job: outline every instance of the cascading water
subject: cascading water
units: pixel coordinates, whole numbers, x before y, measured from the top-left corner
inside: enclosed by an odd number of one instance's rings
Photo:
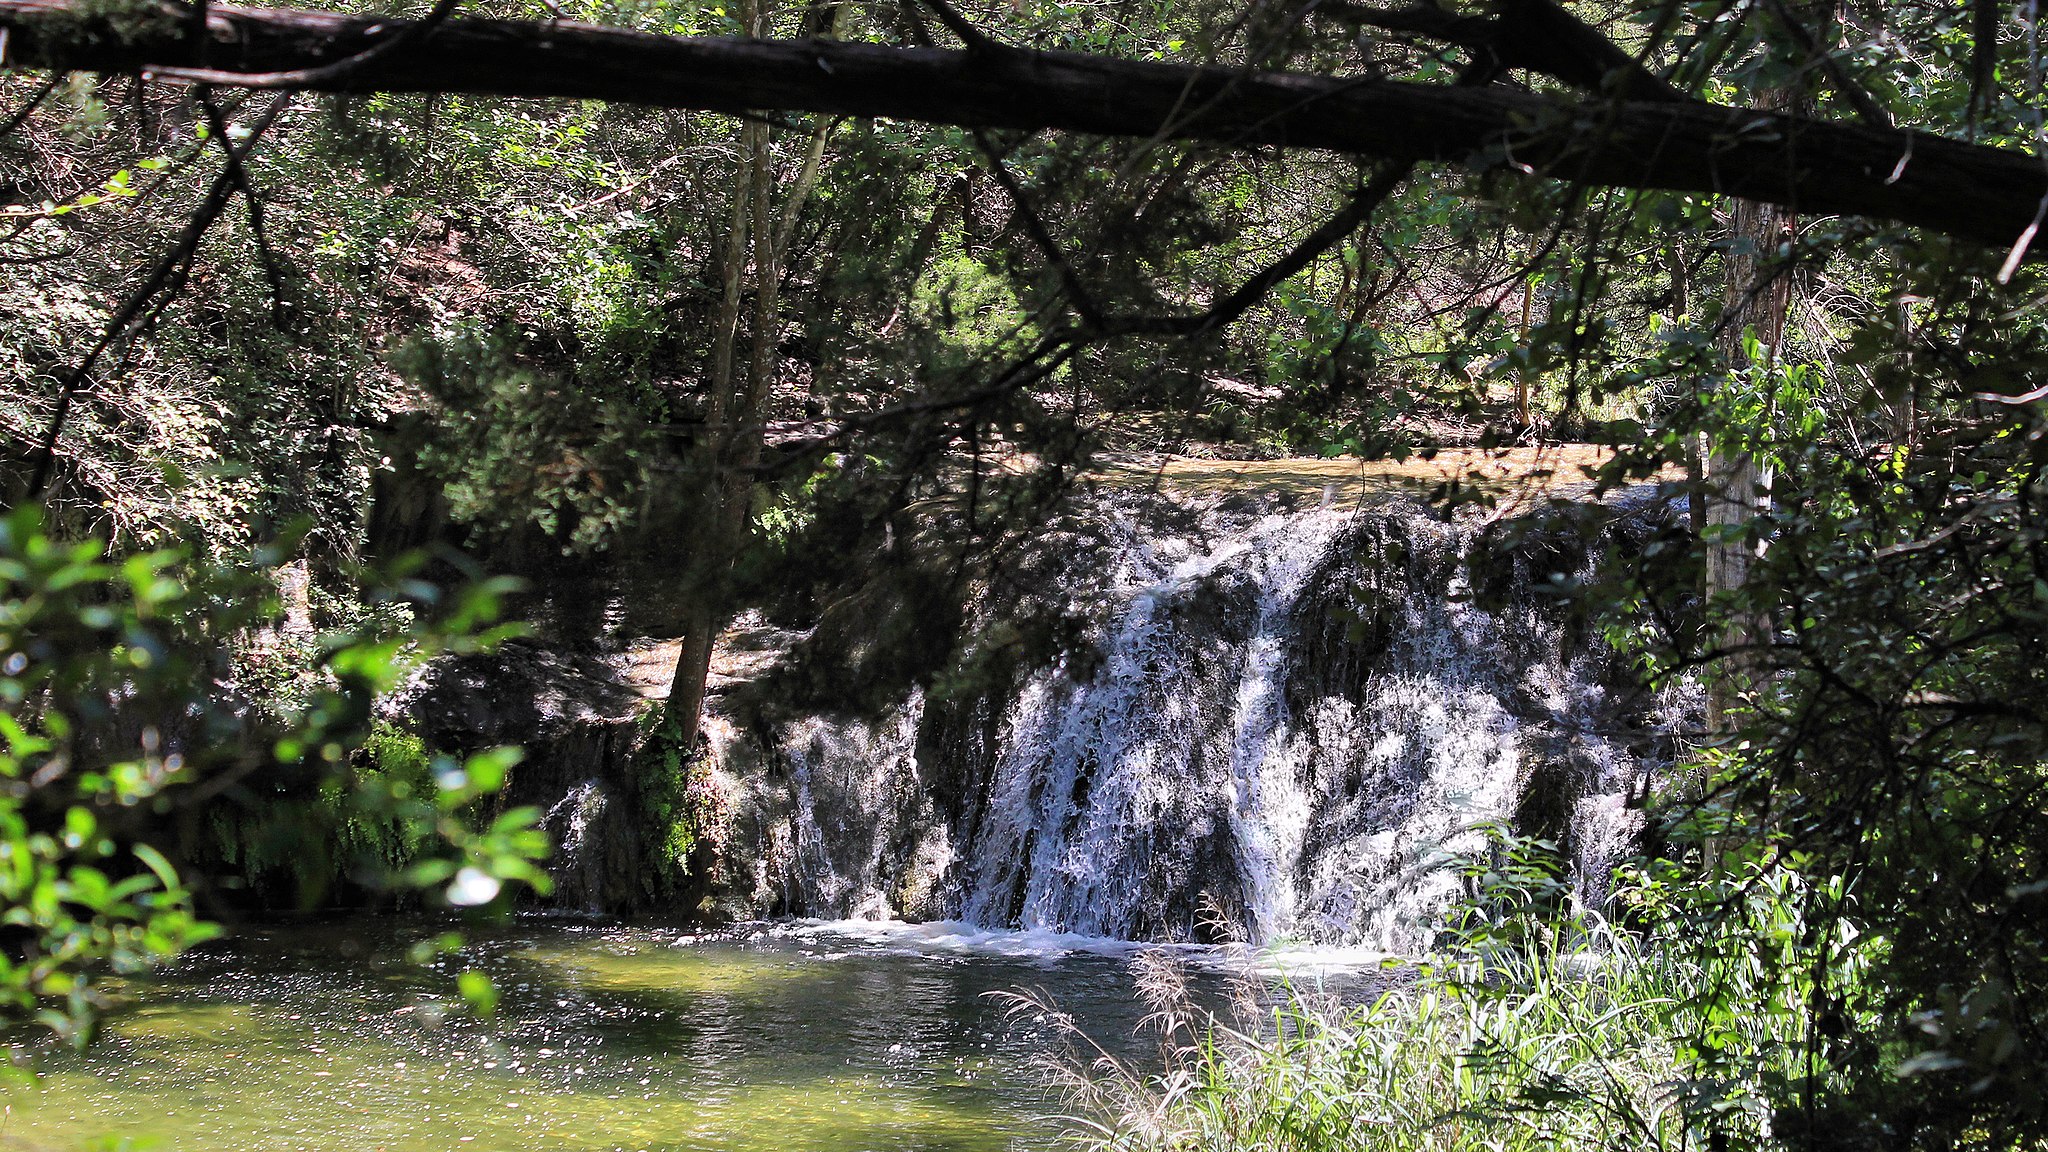
[[[887,918],[896,912],[882,882],[890,841],[881,833],[890,826],[883,812],[893,799],[894,785],[913,776],[917,722],[922,713],[922,698],[914,693],[908,703],[878,724],[836,723],[817,717],[798,722],[783,737],[782,750],[790,769],[795,802],[790,873],[805,891],[788,893],[788,898],[839,910],[846,918]],[[827,792],[827,773],[855,773]],[[820,805],[821,790],[828,798]]]
[[[611,801],[603,780],[590,778],[577,782],[545,814],[541,824],[555,846],[559,864],[552,870],[561,894],[561,902],[582,911],[599,912],[603,910],[602,854],[595,849]]]
[[[1306,808],[1295,782],[1265,773],[1267,745],[1286,719],[1283,692],[1292,610],[1342,530],[1345,517],[1321,512],[1303,518],[1270,517],[1241,538],[1150,572],[1157,549],[1135,547],[1112,595],[1123,602],[1095,673],[1078,677],[1066,662],[1034,677],[1012,710],[1008,740],[998,763],[991,817],[969,874],[962,912],[974,922],[1128,938],[1162,934],[1200,909],[1177,908],[1189,894],[1243,910],[1253,936],[1264,939],[1282,928],[1276,913],[1291,904],[1290,878],[1280,863],[1299,840]],[[1191,605],[1204,583],[1230,584],[1230,598],[1250,604],[1250,630],[1241,644],[1175,614]],[[1186,882],[1204,875],[1233,889],[1192,893]]]
[[[1618,716],[1609,654],[1538,591],[1556,558],[1495,557],[1480,589],[1467,562],[1485,531],[1476,517],[1449,524],[1410,504],[1238,514],[1215,509],[1165,525],[1138,499],[1110,505],[1108,541],[1072,557],[1067,592],[1097,623],[1093,642],[1022,678],[1009,694],[942,709],[916,694],[880,720],[807,719],[782,726],[748,754],[724,753],[726,786],[744,796],[723,850],[736,861],[725,898],[731,912],[962,919],[986,926],[1136,939],[1292,939],[1403,950],[1426,944],[1439,911],[1461,882],[1442,860],[1479,844],[1478,822],[1516,823],[1569,842],[1591,877],[1631,841],[1637,814],[1622,801],[1643,752],[1612,733],[1643,729],[1642,716]]]

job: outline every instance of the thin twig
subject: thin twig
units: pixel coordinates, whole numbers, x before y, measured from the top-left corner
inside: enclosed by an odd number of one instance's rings
[[[55,90],[66,77],[64,73],[57,73],[44,83],[16,114],[9,119],[4,126],[0,126],[0,139],[9,135],[22,126],[37,109]]]
[[[1200,336],[1236,320],[1275,287],[1352,235],[1411,173],[1415,165],[1405,162],[1389,166],[1354,192],[1348,204],[1284,255],[1202,313],[1179,316],[1134,316],[1106,318],[1097,328],[1103,335],[1143,334]]]
[[[286,304],[284,296],[284,279],[279,261],[269,243],[263,205],[253,186],[245,164],[230,140],[226,121],[208,89],[202,86],[196,90],[198,103],[206,115],[210,129],[219,139],[226,169],[246,205],[253,239],[271,292],[273,321],[281,329],[286,323]]]
[[[932,10],[938,18],[971,52],[987,54],[1001,53],[1011,50],[990,37],[944,0],[920,0],[924,5]]]
[[[984,130],[976,128],[971,135],[991,172],[1012,201],[1029,237],[1055,269],[1075,309],[1087,324],[1096,325],[1102,321],[1102,313],[1063,250],[1052,236],[1019,183],[1004,162],[1002,154]]]

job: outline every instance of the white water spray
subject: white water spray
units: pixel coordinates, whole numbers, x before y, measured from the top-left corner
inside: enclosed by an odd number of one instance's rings
[[[1443,861],[1480,843],[1474,823],[1513,819],[1542,763],[1569,781],[1567,834],[1594,869],[1629,842],[1637,815],[1620,801],[1636,759],[1599,732],[1606,656],[1597,639],[1576,638],[1535,597],[1510,595],[1483,609],[1464,583],[1460,558],[1475,532],[1404,506],[1352,511],[1328,507],[1161,531],[1126,514],[1115,546],[1075,568],[1076,598],[1091,598],[1101,625],[1091,646],[1027,677],[1008,698],[985,701],[1002,717],[994,755],[972,783],[976,794],[949,812],[931,800],[929,782],[971,776],[926,729],[929,711],[918,695],[877,724],[810,719],[786,727],[777,742],[790,779],[779,911],[821,916],[938,915],[998,929],[1126,939],[1185,940],[1218,936],[1403,950],[1426,946],[1440,911],[1462,883]]]

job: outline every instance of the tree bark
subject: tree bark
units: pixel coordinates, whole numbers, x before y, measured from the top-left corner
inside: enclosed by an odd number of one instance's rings
[[[783,266],[803,208],[818,180],[833,124],[825,120],[815,128],[777,214],[773,202],[774,172],[767,125],[750,121],[741,132],[741,176],[735,187],[734,213],[726,254],[724,293],[715,341],[712,411],[710,500],[697,556],[691,558],[700,570],[667,706],[685,749],[694,748],[701,731],[709,668],[717,638],[731,619],[727,581],[748,537],[755,475],[765,448],[761,410],[772,395],[778,365],[781,332],[779,292]],[[740,307],[740,282],[751,236],[754,294],[750,355],[745,376],[736,382],[733,369]],[[755,31],[765,30],[769,14],[765,0],[758,0],[743,11]],[[837,35],[839,7],[832,7],[822,34]]]
[[[708,686],[709,667],[724,620],[719,610],[726,569],[724,540],[725,490],[730,474],[724,466],[729,436],[726,430],[734,408],[734,367],[756,183],[767,178],[756,162],[755,136],[766,131],[764,124],[748,123],[741,130],[740,162],[733,190],[733,210],[718,271],[721,288],[720,306],[714,322],[711,373],[705,417],[710,433],[701,448],[709,476],[705,491],[713,527],[682,560],[692,575],[692,590],[684,619],[684,633],[666,706],[682,749],[694,749],[701,732],[702,708]]]
[[[2033,221],[2048,181],[2037,157],[1918,132],[1671,100],[1565,100],[1519,91],[1177,65],[1080,53],[988,48],[960,51],[813,40],[679,39],[569,22],[449,20],[414,42],[310,81],[275,74],[341,62],[408,28],[406,20],[304,11],[210,7],[203,41],[177,9],[154,21],[79,0],[0,0],[0,29],[7,33],[5,64],[65,70],[151,73],[162,79],[337,91],[431,91],[519,97],[566,97],[717,111],[782,110],[953,124],[1317,149],[1398,160],[1504,166],[1585,184],[1739,196],[1809,214],[1848,213],[1920,226],[1991,245],[2010,246]]]
[[[1776,255],[1796,237],[1797,216],[1779,206],[1738,198],[1732,207],[1720,341],[1721,351],[1731,373],[1750,370],[1748,339],[1752,333],[1761,349],[1766,388],[1777,366],[1791,299],[1791,277]],[[1704,511],[1706,524],[1705,589],[1709,600],[1742,596],[1753,561],[1760,555],[1765,541],[1754,537],[1753,521],[1770,507],[1772,467],[1749,450],[1716,444],[1704,459]],[[1743,604],[1732,610],[1721,639],[1729,654],[1707,676],[1707,729],[1718,737],[1733,730],[1730,714],[1767,673],[1760,649],[1771,640],[1769,616]],[[1789,89],[1766,92],[1765,101],[1781,107],[1794,107],[1802,100],[1799,91]]]

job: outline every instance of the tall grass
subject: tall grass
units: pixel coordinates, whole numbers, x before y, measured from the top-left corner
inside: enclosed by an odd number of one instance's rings
[[[1467,933],[1448,954],[1393,971],[1388,988],[1360,1004],[1246,973],[1235,981],[1234,1004],[1218,1012],[1199,1008],[1175,959],[1165,953],[1147,953],[1134,962],[1160,1052],[1142,1066],[1114,1056],[1068,1025],[1071,1055],[1058,1066],[1083,1142],[1099,1152],[1410,1150],[1741,1149],[1765,1145],[1784,1086],[1817,1074],[1805,1008],[1812,987],[1769,962],[1772,936],[1746,921],[1726,947],[1693,947],[1680,920],[1627,932],[1587,912],[1520,922],[1520,931]],[[1749,888],[1767,922],[1783,928],[1786,890]]]

